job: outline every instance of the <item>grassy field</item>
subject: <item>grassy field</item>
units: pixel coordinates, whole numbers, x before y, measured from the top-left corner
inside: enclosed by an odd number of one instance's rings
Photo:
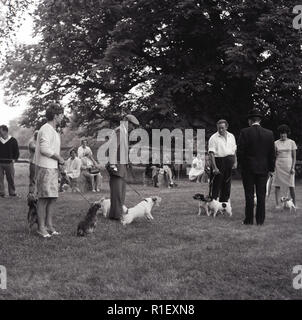
[[[155,220],[150,223],[141,220],[125,227],[118,223],[100,217],[96,232],[87,238],[79,238],[75,236],[77,224],[87,210],[87,203],[77,194],[65,193],[58,199],[55,220],[57,228],[63,235],[47,240],[41,239],[34,235],[29,236],[26,229],[27,206],[25,201],[27,189],[27,165],[17,163],[16,170],[18,191],[23,198],[16,200],[8,198],[0,199],[0,265],[6,266],[8,275],[7,290],[0,290],[0,299],[301,299],[302,290],[294,290],[292,286],[293,275],[292,270],[293,266],[302,264],[302,209],[295,216],[285,212],[273,212],[273,197],[269,199],[267,218],[263,227],[241,225],[244,212],[243,193],[240,181],[234,181],[232,192],[233,218],[219,216],[215,219],[204,216],[197,216],[197,203],[191,198],[194,193],[206,190],[206,186],[180,180],[178,189],[155,189],[151,187],[139,187],[144,196],[160,195],[163,200],[160,208],[156,207],[153,213]],[[128,188],[126,206],[132,206],[138,202],[137,195]],[[301,208],[301,195],[302,187],[300,183],[297,188],[298,204]],[[109,196],[108,184],[104,182],[102,195]],[[86,196],[91,200],[96,200],[98,195],[91,193]]]

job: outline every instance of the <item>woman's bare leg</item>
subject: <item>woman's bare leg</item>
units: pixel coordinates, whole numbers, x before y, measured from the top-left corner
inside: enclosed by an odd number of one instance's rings
[[[38,224],[38,230],[41,234],[45,235],[49,232],[46,231],[45,223],[46,211],[48,200],[47,198],[39,198],[38,201],[37,206]]]

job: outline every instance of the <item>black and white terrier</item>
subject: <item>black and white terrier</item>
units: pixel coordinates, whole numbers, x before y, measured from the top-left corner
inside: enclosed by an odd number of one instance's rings
[[[230,202],[220,202],[208,196],[205,197],[203,194],[198,193],[193,196],[193,199],[198,200],[199,200],[199,208],[198,215],[200,215],[203,208],[206,213],[209,217],[212,213],[214,218],[215,218],[218,212],[223,213],[221,214],[228,213],[230,217],[231,215],[232,217],[232,208]]]
[[[293,201],[294,200],[288,197],[281,197],[281,202],[283,205],[283,209],[291,210],[290,211],[291,214],[292,212],[292,211],[296,212],[296,207]]]

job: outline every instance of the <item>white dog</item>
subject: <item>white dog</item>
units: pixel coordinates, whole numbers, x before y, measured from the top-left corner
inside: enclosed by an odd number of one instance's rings
[[[99,202],[101,205],[100,211],[101,210],[104,217],[106,218],[108,217],[111,205],[110,199],[108,199],[102,198]],[[126,206],[124,204],[123,207],[123,213],[125,214],[127,211],[128,210]]]
[[[231,215],[232,217],[232,209],[230,201],[228,202],[220,202],[211,198],[212,197],[206,197],[205,198],[203,194],[196,194],[192,197],[196,200],[199,200],[199,208],[198,215],[200,215],[203,207],[208,217],[212,212],[214,219],[219,211],[220,212],[223,213],[221,214],[228,213],[230,217]]]
[[[148,219],[149,221],[154,219],[151,213],[151,211],[154,205],[159,206],[160,202],[161,202],[161,198],[157,196],[153,196],[155,197],[150,197],[145,199],[132,208],[128,209],[127,213],[122,217],[121,223],[124,225],[130,224],[134,219],[138,218],[142,218],[144,217]]]
[[[292,211],[296,212],[296,207],[294,203],[293,204],[293,199],[286,197],[281,197],[281,202],[283,205],[283,209],[289,209],[291,214]]]

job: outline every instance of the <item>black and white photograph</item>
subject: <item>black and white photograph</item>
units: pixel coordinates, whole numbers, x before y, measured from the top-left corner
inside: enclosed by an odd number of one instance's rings
[[[302,300],[302,0],[0,0],[0,300],[97,300],[107,304],[99,313],[107,319],[129,316],[134,319],[149,316],[155,319],[177,316],[200,317],[203,301]]]

